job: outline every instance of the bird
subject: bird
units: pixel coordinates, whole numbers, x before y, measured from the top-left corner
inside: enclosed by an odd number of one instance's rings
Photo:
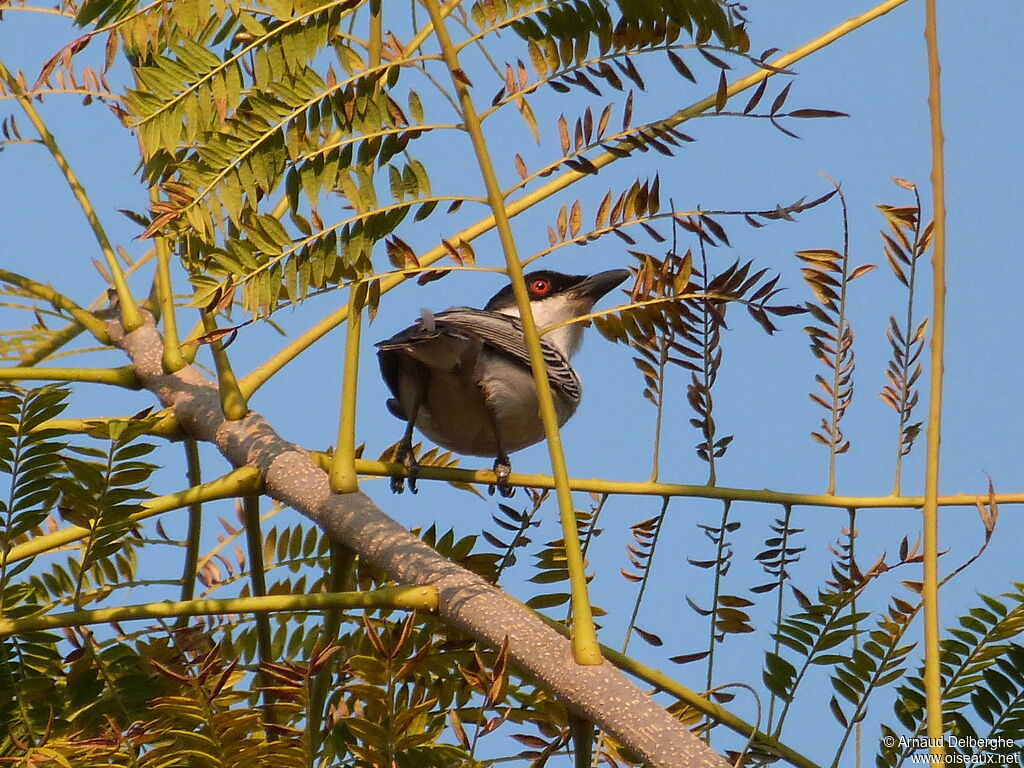
[[[459,305],[435,314],[425,309],[417,322],[376,345],[381,374],[392,396],[387,402],[388,411],[407,424],[394,458],[405,467],[410,491],[416,493],[417,467],[411,441],[414,428],[439,446],[460,454],[493,457],[498,493],[507,498],[515,492],[507,483],[511,468],[508,455],[545,439],[531,367],[519,312],[510,283],[491,297],[482,310]],[[524,276],[533,317],[538,329],[558,325],[540,339],[559,427],[575,413],[582,396],[582,382],[569,362],[582,341],[583,323],[566,323],[589,312],[601,298],[625,281],[632,273],[620,268],[591,275],[571,275],[549,270],[534,271]],[[391,490],[400,494],[404,489],[403,477],[391,477]]]

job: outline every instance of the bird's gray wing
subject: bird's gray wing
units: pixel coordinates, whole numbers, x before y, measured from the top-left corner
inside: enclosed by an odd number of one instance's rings
[[[429,327],[419,321],[387,339],[377,343],[379,365],[383,379],[395,397],[399,397],[399,370],[401,357],[408,357],[418,361],[430,369],[453,370],[458,364],[463,353],[480,344],[478,336],[454,326],[446,327],[433,324]]]
[[[519,319],[508,315],[463,307],[456,307],[434,315],[435,328],[459,335],[473,334],[480,338],[484,344],[529,369],[531,364],[525,342],[521,323]],[[546,366],[549,381],[553,389],[564,399],[576,405],[581,401],[582,387],[579,378],[566,357],[554,346],[542,338],[541,347]]]

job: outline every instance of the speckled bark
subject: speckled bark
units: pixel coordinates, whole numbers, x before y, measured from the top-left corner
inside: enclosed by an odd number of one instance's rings
[[[180,424],[191,436],[214,444],[234,466],[256,466],[265,478],[265,493],[309,517],[334,540],[343,544],[403,584],[436,586],[439,594],[439,616],[447,624],[496,648],[508,636],[510,655],[514,662],[566,702],[571,708],[596,723],[658,768],[720,768],[730,765],[607,662],[587,668],[573,663],[569,642],[497,588],[442,557],[385,514],[366,494],[333,495],[327,477],[303,449],[282,439],[264,418],[253,412],[242,420],[227,423],[222,416],[216,386],[196,369],[188,366],[172,376],[161,373],[161,338],[152,324],[148,324],[126,336],[116,324],[110,331],[116,343],[129,355],[142,382],[167,407],[172,408]]]

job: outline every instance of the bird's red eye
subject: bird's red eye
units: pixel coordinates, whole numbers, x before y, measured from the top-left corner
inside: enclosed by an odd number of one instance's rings
[[[541,295],[546,294],[550,289],[550,282],[546,279],[536,279],[530,282],[530,289],[534,294]]]

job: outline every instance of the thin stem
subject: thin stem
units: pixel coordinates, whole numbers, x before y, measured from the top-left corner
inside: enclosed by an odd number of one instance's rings
[[[378,67],[382,61],[383,24],[382,15],[382,0],[370,0],[369,6],[370,10],[370,34],[368,48],[369,67],[372,69]]]
[[[846,317],[849,280],[849,230],[848,211],[844,194],[840,186],[833,181],[841,203],[843,230],[843,245],[835,347],[831,388],[831,415],[827,493],[834,494],[836,489],[836,467],[840,436],[839,423],[846,409],[842,405],[841,391],[845,388],[842,382],[846,366],[848,350],[853,338],[848,339],[849,329]]]
[[[31,279],[9,271],[0,269],[0,282],[9,283],[27,292],[36,297],[49,302],[55,309],[66,312],[91,333],[98,342],[104,345],[110,345],[110,338],[106,328],[106,323],[94,314],[82,308],[76,303],[51,287],[39,283]],[[34,360],[25,364],[33,364]]]
[[[324,739],[322,731],[322,718],[324,708],[338,664],[337,655],[333,657],[318,671],[311,685],[308,713],[309,725],[308,730],[313,754],[317,754]],[[331,565],[329,575],[329,594],[338,594],[352,588],[356,557],[354,551],[332,541],[330,545]],[[343,616],[342,609],[335,607],[327,607],[325,611],[318,644],[318,649],[325,649],[336,643],[339,633]]]
[[[143,387],[131,365],[117,368],[102,369],[68,368],[12,367],[0,368],[0,381],[26,381],[33,380],[107,384],[133,390],[139,390]]]
[[[914,346],[914,337],[913,312],[921,229],[922,206],[919,193],[915,185],[914,190],[917,213],[915,223],[909,274],[907,275],[908,291],[906,322],[904,329],[901,387],[899,404],[898,445],[893,492],[898,495],[901,491],[902,467],[905,445],[905,431],[909,415],[907,407],[911,394],[910,378],[912,369],[911,356]]]
[[[661,339],[657,372],[658,386],[654,441],[652,456],[652,468],[650,482],[657,482],[660,468],[660,456],[664,409],[664,390],[667,364],[670,350],[675,334],[674,330],[670,329]]]
[[[857,508],[849,508],[848,513],[848,554],[850,569],[848,576],[852,581],[857,570],[856,561],[856,545],[857,533],[856,526]],[[862,724],[859,720],[854,726],[854,747],[855,753],[854,768],[861,768],[862,762]],[[860,642],[861,630],[859,622],[855,621],[850,625],[853,631],[852,640],[853,649],[855,654],[860,650]],[[849,607],[851,616],[856,618],[857,610],[857,593],[855,593]]]
[[[162,365],[165,373],[174,373],[184,367],[187,363],[181,352],[176,322],[172,283],[170,273],[170,249],[166,237],[158,234],[155,238],[155,247],[157,256],[156,287],[163,323],[163,342]],[[153,188],[150,194],[151,202],[156,202],[158,198],[157,189]]]
[[[783,520],[780,548],[780,566],[775,590],[777,594],[774,620],[774,624],[777,629],[782,624],[785,591],[784,586],[787,574],[786,569],[790,530],[790,522],[792,514],[792,505],[785,505]],[[767,718],[767,728],[770,733],[773,729],[774,712],[778,697],[772,692],[769,704]],[[774,645],[771,652],[777,656],[782,648],[777,631],[774,635]]]
[[[248,411],[245,395],[240,389],[227,356],[222,340],[218,338],[212,340],[209,344],[214,361],[217,375],[218,387],[223,414],[228,421],[236,421],[245,417]],[[212,314],[202,311],[201,315],[203,327],[207,334],[213,334],[217,329],[216,322]]]
[[[924,503],[924,496],[847,496],[700,485],[691,485],[644,481],[622,481],[591,478],[569,478],[569,486],[572,491],[603,494],[688,497],[737,501],[747,501],[768,504],[818,507],[844,509],[855,507],[862,509],[884,509],[921,508]],[[424,465],[418,468],[418,479],[492,486],[495,482],[495,472],[485,469],[478,470]],[[367,476],[387,477],[404,475],[404,467],[395,463],[363,459],[357,459],[356,470]],[[554,489],[556,483],[550,475],[536,474],[523,474],[512,472],[509,477],[509,486],[542,489]],[[987,494],[960,493],[937,497],[938,506],[962,506],[974,510],[978,501],[988,502]],[[995,495],[996,504],[1024,504],[1024,492]],[[326,469],[331,459],[321,453],[315,457]]]
[[[194,597],[195,585],[202,527],[202,501],[198,500],[188,504],[188,521],[181,589],[181,600],[186,601]],[[186,462],[186,477],[191,489],[201,485],[201,465],[197,440],[189,439],[184,442]]]
[[[939,631],[938,574],[938,554],[939,536],[938,503],[944,358],[945,309],[945,209],[943,136],[941,112],[941,85],[935,0],[926,0],[925,35],[929,76],[929,105],[932,158],[931,176],[934,210],[932,266],[933,272],[933,297],[930,374],[930,396],[927,429],[927,444],[923,517],[924,536],[923,591],[925,634],[925,660],[924,679],[930,752],[938,762],[944,757]]]
[[[714,383],[712,352],[714,337],[719,333],[716,327],[716,320],[713,315],[714,309],[708,300],[701,302],[701,343],[702,349],[701,372],[705,401],[705,408],[702,416],[709,471],[707,484],[712,486],[716,485],[716,449],[715,442],[716,431],[712,413],[713,409],[712,387]],[[706,294],[710,279],[708,274],[707,251],[703,229],[703,219],[698,218],[697,222],[701,236],[698,237],[701,256],[701,269],[702,291]],[[708,689],[711,689],[709,661],[709,672]]]
[[[78,321],[73,321],[57,331],[50,331],[49,335],[37,346],[28,350],[24,350],[18,362],[23,366],[32,366],[55,355],[58,351],[81,334],[84,328]]]
[[[709,637],[705,689],[709,691],[713,689],[713,676],[716,645],[718,641],[717,634],[717,623],[719,612],[719,601],[722,581],[727,570],[727,529],[731,505],[731,501],[724,501],[718,536],[715,558],[716,565],[713,586],[710,620]],[[710,729],[707,730],[709,744],[710,742]]]
[[[40,423],[33,431],[49,429],[55,429],[64,432],[90,434],[99,432],[106,434],[103,430],[106,425],[114,421],[123,421],[125,417],[97,417],[93,418],[67,419],[52,419]],[[182,439],[183,435],[172,411],[165,409],[146,417],[152,420],[143,434],[171,439]]]
[[[257,492],[262,488],[262,479],[256,467],[246,466],[232,471],[215,480],[174,493],[150,499],[142,503],[141,510],[128,516],[129,523],[133,524],[158,514],[182,508],[200,501],[210,501],[240,496]],[[6,563],[12,563],[47,552],[54,551],[66,545],[82,539],[89,535],[90,530],[76,525],[55,532],[35,537],[22,544],[12,547],[6,559]]]
[[[502,193],[477,113],[455,50],[444,23],[437,0],[424,0],[460,103],[462,116],[472,143],[500,240],[520,317],[525,342],[529,352],[540,417],[544,428],[555,483],[571,586],[571,601],[574,619],[572,641],[574,658],[579,665],[594,665],[602,663],[587,590],[584,561],[581,552],[573,500],[568,483],[568,473],[559,433],[559,426],[538,332],[530,306],[530,301]]]
[[[0,78],[16,96],[20,105],[40,136],[42,142],[48,150],[67,181],[93,232],[102,253],[118,298],[121,320],[125,331],[130,332],[142,325],[142,317],[127,284],[125,277],[109,239],[85,190],[69,165],[67,159],[32,102],[16,78],[15,79],[0,60]]]
[[[622,653],[625,653],[628,647],[648,584],[655,553],[663,524],[666,518],[671,497],[664,497],[655,526],[653,535],[647,555],[644,570],[639,589],[627,627],[622,646]]]
[[[197,356],[201,344],[195,341],[203,335],[205,326],[201,316],[186,338],[181,348],[182,356],[188,364],[192,364]],[[243,393],[247,399],[250,395],[243,390]]]
[[[330,488],[337,493],[352,493],[358,491],[358,476],[355,468],[356,414],[360,345],[362,322],[362,310],[368,292],[366,283],[356,283],[349,290],[349,323],[346,340],[341,399],[341,412],[337,442],[329,474]]]
[[[250,587],[254,597],[263,597],[267,596],[266,571],[263,556],[263,540],[260,523],[259,498],[258,494],[249,494],[242,498],[242,509],[248,558]],[[255,687],[262,690],[263,702],[268,720],[274,722],[273,712],[274,694],[269,688],[269,681],[263,673],[262,668],[274,662],[270,618],[266,613],[256,613],[255,619],[258,665],[256,672]],[[272,739],[274,729],[270,729]]]
[[[102,484],[99,496],[88,509],[81,510],[88,519],[86,523],[90,526],[85,529],[84,543],[74,576],[76,580],[74,592],[70,603],[77,609],[81,607],[82,592],[89,571],[96,566],[93,556],[99,534],[104,525],[104,513],[109,511],[112,505],[108,500],[108,495],[113,489],[111,480],[114,469],[114,458],[116,450],[120,447],[120,441],[112,438],[108,443],[102,474]]]
[[[430,586],[409,586],[348,593],[328,593],[235,598],[219,600],[165,601],[146,604],[91,610],[79,610],[47,615],[36,615],[18,619],[0,619],[0,637],[48,629],[134,620],[242,613],[270,613],[304,611],[319,611],[329,607],[350,608],[436,611],[438,603],[436,589]]]

